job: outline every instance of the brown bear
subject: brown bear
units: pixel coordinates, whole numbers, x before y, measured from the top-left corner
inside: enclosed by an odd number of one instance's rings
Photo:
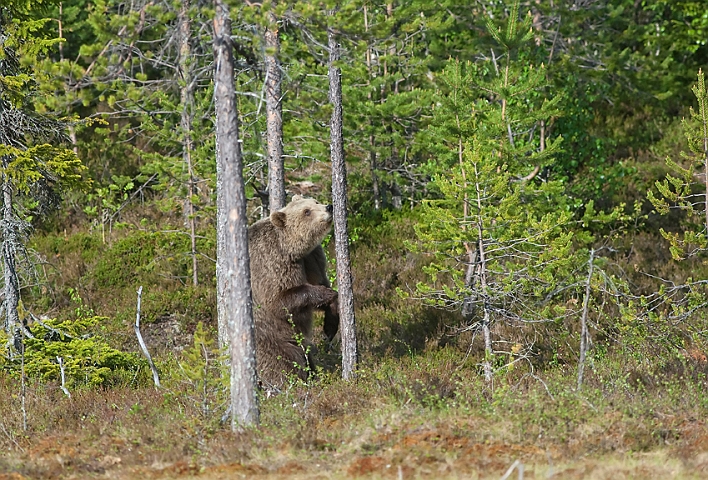
[[[287,206],[250,226],[248,231],[254,312],[257,362],[259,377],[265,389],[279,389],[291,374],[306,380],[314,368],[312,335],[314,310],[323,310],[325,314],[324,325],[325,334],[331,340],[337,332],[339,324],[337,292],[331,288],[326,271],[326,258],[321,243],[332,227],[332,206],[321,204],[314,200],[295,195]]]

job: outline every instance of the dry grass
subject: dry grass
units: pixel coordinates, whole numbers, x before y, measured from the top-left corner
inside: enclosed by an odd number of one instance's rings
[[[27,392],[28,431],[23,431],[16,382],[5,379],[0,387],[0,410],[5,413],[0,424],[0,472],[13,473],[16,478],[232,478],[256,476],[272,478],[498,478],[517,460],[523,464],[526,478],[703,478],[708,471],[708,428],[705,421],[708,405],[705,376],[668,375],[657,386],[637,387],[626,380],[623,370],[609,364],[593,370],[582,393],[575,393],[562,370],[548,372],[540,379],[529,377],[526,371],[496,378],[494,387],[485,386],[475,369],[461,367],[450,349],[447,354],[431,354],[389,360],[364,368],[357,382],[347,383],[328,375],[309,387],[295,386],[285,393],[262,401],[262,427],[236,436],[219,424],[220,409],[205,417],[191,391],[168,379],[165,391],[148,387],[77,391],[68,399],[54,385],[31,385]]]

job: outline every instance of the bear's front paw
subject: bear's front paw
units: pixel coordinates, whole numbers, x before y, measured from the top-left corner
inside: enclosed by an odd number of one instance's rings
[[[316,308],[321,308],[326,305],[330,304],[338,298],[338,292],[334,290],[329,287],[318,285],[316,287],[318,291],[318,295]]]

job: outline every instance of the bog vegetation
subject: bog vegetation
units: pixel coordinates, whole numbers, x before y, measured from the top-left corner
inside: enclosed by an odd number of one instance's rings
[[[279,194],[271,176],[270,105],[281,107],[285,191],[331,201],[328,32],[339,41],[354,294],[359,358],[356,379],[342,380],[340,342],[328,342],[318,327],[320,371],[307,384],[295,379],[280,394],[261,398],[261,427],[235,435],[225,426],[228,386],[216,332],[216,181],[212,34],[213,2],[200,0],[9,0],[0,5],[0,174],[3,289],[0,371],[0,473],[53,478],[138,474],[227,478],[231,475],[498,478],[513,464],[523,474],[558,476],[701,478],[708,470],[708,310],[708,98],[703,71],[708,65],[708,18],[702,1],[449,1],[231,2],[237,94],[250,223],[270,213],[269,194]],[[141,332],[161,377],[158,389],[134,332],[137,288],[141,287]],[[274,68],[279,72],[279,98],[267,98]],[[326,243],[334,286],[333,240]]]

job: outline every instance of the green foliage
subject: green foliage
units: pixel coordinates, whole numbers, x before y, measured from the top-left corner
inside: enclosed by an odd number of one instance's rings
[[[149,278],[156,278],[163,274],[171,275],[175,279],[188,277],[191,273],[190,269],[191,263],[187,255],[189,240],[188,236],[179,232],[153,232],[137,231],[114,242],[99,259],[87,277],[95,281],[97,285],[103,288],[114,287],[136,286],[138,281],[144,282]],[[200,239],[199,245],[202,251],[213,251],[213,239]]]
[[[691,108],[689,118],[682,121],[690,153],[681,152],[681,162],[667,158],[666,163],[670,172],[663,181],[656,181],[655,186],[660,196],[649,190],[647,195],[652,204],[660,214],[665,215],[672,209],[679,209],[683,214],[685,228],[680,232],[672,232],[661,229],[662,236],[669,241],[672,256],[676,261],[704,252],[708,246],[708,98],[703,71],[699,71],[697,83],[692,90],[698,102],[698,112]],[[703,183],[697,180],[703,176]]]
[[[202,322],[198,322],[194,333],[192,346],[183,351],[178,364],[181,381],[186,387],[186,399],[198,408],[201,421],[216,425],[226,403],[229,383],[229,376],[226,371],[227,367],[225,361],[226,355],[217,348],[214,335],[209,333]]]
[[[264,188],[263,28],[271,11],[277,18],[281,42],[285,158],[289,191],[328,196],[328,118],[325,27],[335,28],[341,41],[346,143],[356,260],[358,324],[364,361],[375,363],[433,353],[446,344],[465,372],[478,372],[474,363],[485,356],[473,344],[468,361],[459,360],[477,331],[486,304],[492,317],[498,383],[510,381],[523,367],[509,365],[535,341],[533,367],[562,368],[573,361],[577,344],[576,320],[588,249],[617,239],[617,227],[639,218],[638,204],[625,208],[626,191],[635,188],[635,165],[656,169],[650,146],[674,133],[664,127],[688,93],[685,86],[706,56],[706,20],[699,0],[640,2],[621,0],[586,8],[545,0],[528,4],[532,16],[519,11],[517,2],[405,2],[377,4],[355,0],[341,3],[338,15],[327,15],[328,5],[305,2],[263,2],[232,8],[238,72],[237,85],[246,175],[251,190]],[[23,289],[24,303],[35,309],[108,314],[106,337],[125,346],[133,338],[120,328],[133,314],[135,285],[145,283],[144,321],[177,320],[184,331],[215,318],[213,284],[214,151],[210,31],[211,5],[191,3],[191,58],[180,68],[177,29],[181,3],[63,0],[62,5],[12,1],[14,20],[5,26],[12,38],[2,48],[19,50],[16,72],[0,78],[10,103],[37,113],[56,112],[69,119],[89,116],[100,121],[72,124],[76,147],[94,183],[87,195],[68,198],[60,225],[65,232],[38,239],[35,247],[45,256],[51,285]],[[668,290],[652,297],[650,282],[635,271],[670,272],[681,278],[704,275],[698,262],[676,266],[656,254],[656,238],[643,258],[627,236],[626,249],[607,254],[620,265],[599,257],[591,283],[590,312],[596,365],[616,348],[634,361],[657,354],[664,360],[706,340],[699,279],[669,301]],[[61,145],[64,134],[48,140],[31,137],[26,149],[0,147],[16,159],[3,170],[22,194],[32,194],[31,183],[75,182],[82,171]],[[682,209],[679,199],[702,194],[696,175],[702,171],[672,154],[671,173],[654,194],[680,213],[681,223],[665,227],[665,236],[676,246],[671,253],[682,258],[703,245],[702,208]],[[447,394],[449,385],[437,372],[425,369],[404,382],[391,371],[391,394],[399,403],[441,412],[465,395]],[[184,383],[191,406],[202,407],[207,365],[216,366],[210,348],[195,338]],[[186,223],[196,219],[202,287],[184,288],[192,272]],[[419,283],[418,295],[453,312],[442,312],[391,294]],[[513,407],[512,388],[494,390],[490,411]],[[96,225],[122,225],[117,235],[88,235],[85,215]],[[477,269],[468,280],[470,257],[485,248],[485,287]],[[193,74],[194,100],[186,103],[181,94],[187,82],[184,72]],[[69,284],[87,293],[85,303],[70,302]],[[38,218],[35,198],[22,198],[29,217]],[[187,133],[193,141],[191,174],[185,160]],[[373,181],[378,181],[381,210],[374,211]],[[410,208],[391,209],[395,191]],[[299,385],[280,403],[291,410]],[[562,419],[576,411],[564,397]],[[258,216],[258,200],[249,202],[249,218]],[[181,113],[192,113],[190,128],[182,128]],[[488,398],[467,392],[469,404]],[[60,19],[65,42],[56,44]],[[553,419],[545,417],[537,423],[549,428]],[[631,292],[639,282],[645,297]]]
[[[154,265],[156,254],[156,237],[149,233],[141,232],[121,239],[114,243],[105,256],[98,260],[92,275],[100,287],[119,287],[131,285],[141,278],[144,273],[149,273]]]
[[[76,312],[89,314],[70,320],[49,319],[29,326],[29,331],[34,338],[25,338],[24,363],[25,375],[44,381],[60,381],[60,368],[57,357],[62,358],[66,377],[66,385],[68,389],[106,387],[135,382],[140,372],[146,369],[145,363],[135,354],[120,351],[112,347],[97,334],[106,318],[93,315],[80,308]],[[2,358],[2,369],[13,375],[21,375],[21,356],[16,356],[11,360]],[[3,344],[8,339],[2,338]]]
[[[178,314],[184,317],[188,322],[184,327],[190,331],[192,327],[200,322],[208,322],[216,318],[216,305],[215,292],[212,285],[194,288],[167,289],[147,292],[144,296],[143,311],[142,317],[146,323],[154,321],[162,316]]]
[[[26,195],[39,197],[37,189],[52,190],[59,183],[69,186],[80,185],[85,168],[72,149],[63,148],[60,144],[67,139],[64,134],[65,124],[46,115],[37,114],[32,107],[32,100],[38,89],[36,64],[59,39],[48,40],[43,37],[41,29],[49,19],[29,19],[30,10],[29,5],[22,2],[13,2],[0,13],[0,34],[4,38],[0,45],[0,58],[4,60],[0,66],[0,108],[4,111],[0,131],[0,156],[3,160],[0,172],[3,176],[3,182],[10,185],[13,190]]]
[[[556,182],[533,179],[559,149],[561,138],[552,140],[542,148],[535,142],[516,136],[515,132],[524,131],[542,119],[555,114],[558,98],[546,99],[536,94],[542,90],[545,80],[542,70],[520,65],[508,59],[528,33],[517,30],[515,20],[510,20],[506,35],[496,32],[507,59],[503,69],[488,69],[452,61],[439,76],[438,106],[425,137],[442,155],[439,162],[430,162],[428,167],[433,174],[431,185],[441,198],[422,201],[421,222],[415,227],[420,246],[410,245],[416,250],[432,252],[435,260],[425,269],[430,281],[418,284],[417,292],[437,306],[460,309],[466,301],[481,309],[492,308],[500,318],[537,320],[547,314],[534,308],[531,298],[543,298],[556,290],[572,268],[571,242],[574,233],[569,229],[573,214],[564,203],[562,186]]]

